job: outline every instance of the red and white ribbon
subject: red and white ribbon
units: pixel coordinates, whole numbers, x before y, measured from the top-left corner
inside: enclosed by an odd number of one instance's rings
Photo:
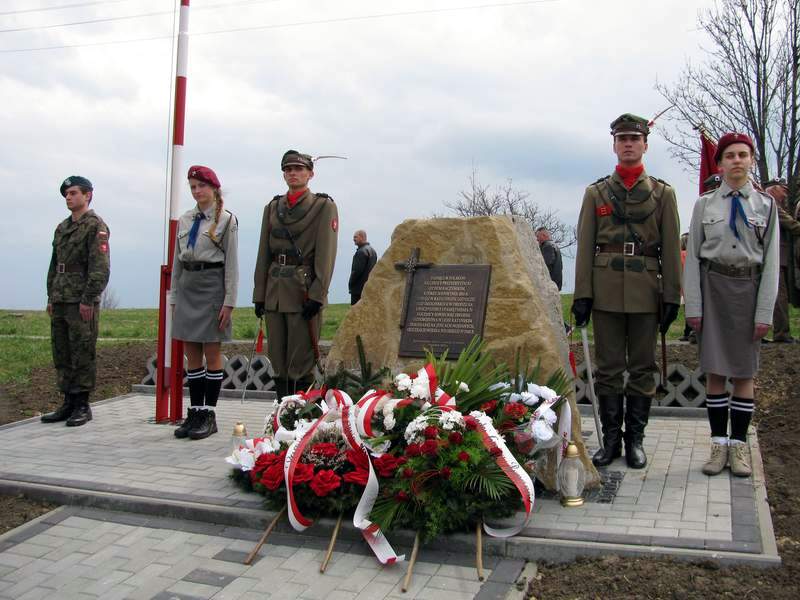
[[[531,517],[535,499],[533,483],[525,470],[516,460],[506,445],[502,437],[493,426],[492,419],[482,412],[478,411],[473,411],[469,414],[476,419],[485,446],[490,453],[494,455],[497,464],[515,485],[521,495],[526,514],[525,519],[520,525],[507,528],[492,528],[484,522],[484,530],[491,536],[504,538],[514,536],[526,527]]]

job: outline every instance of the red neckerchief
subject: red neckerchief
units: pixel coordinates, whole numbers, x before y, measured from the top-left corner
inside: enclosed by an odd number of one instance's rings
[[[617,173],[623,181],[623,183],[628,190],[631,189],[638,178],[644,172],[644,165],[640,164],[634,167],[627,167],[619,164],[615,167]]]
[[[293,207],[302,196],[306,193],[307,189],[305,189],[295,192],[287,192],[287,201],[289,208],[293,208]]]

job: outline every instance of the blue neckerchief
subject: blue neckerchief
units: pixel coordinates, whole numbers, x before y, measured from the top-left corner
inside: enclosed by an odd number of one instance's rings
[[[188,240],[187,244],[188,248],[192,248],[195,246],[199,229],[200,223],[205,217],[204,212],[198,212],[195,216],[192,226],[189,232]]]
[[[741,219],[748,228],[752,228],[752,225],[748,221],[740,199],[741,195],[739,191],[735,191],[731,193],[731,209],[729,221],[729,226],[734,233],[736,238],[741,239],[736,226],[736,221],[737,215],[741,217]]]

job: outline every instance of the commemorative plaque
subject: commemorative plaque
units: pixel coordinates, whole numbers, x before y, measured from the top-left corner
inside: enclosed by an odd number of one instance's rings
[[[398,355],[404,357],[424,357],[426,348],[437,354],[448,349],[448,356],[454,359],[476,334],[482,337],[488,296],[491,265],[426,265],[423,269],[415,270],[409,274],[409,289],[403,310],[402,331]]]

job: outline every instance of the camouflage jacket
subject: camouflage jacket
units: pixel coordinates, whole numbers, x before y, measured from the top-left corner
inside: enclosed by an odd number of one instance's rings
[[[103,220],[91,209],[74,222],[70,216],[59,224],[56,229],[53,242],[53,250],[47,277],[48,303],[81,303],[89,305],[100,301],[100,297],[109,279],[110,270],[109,231]]]

